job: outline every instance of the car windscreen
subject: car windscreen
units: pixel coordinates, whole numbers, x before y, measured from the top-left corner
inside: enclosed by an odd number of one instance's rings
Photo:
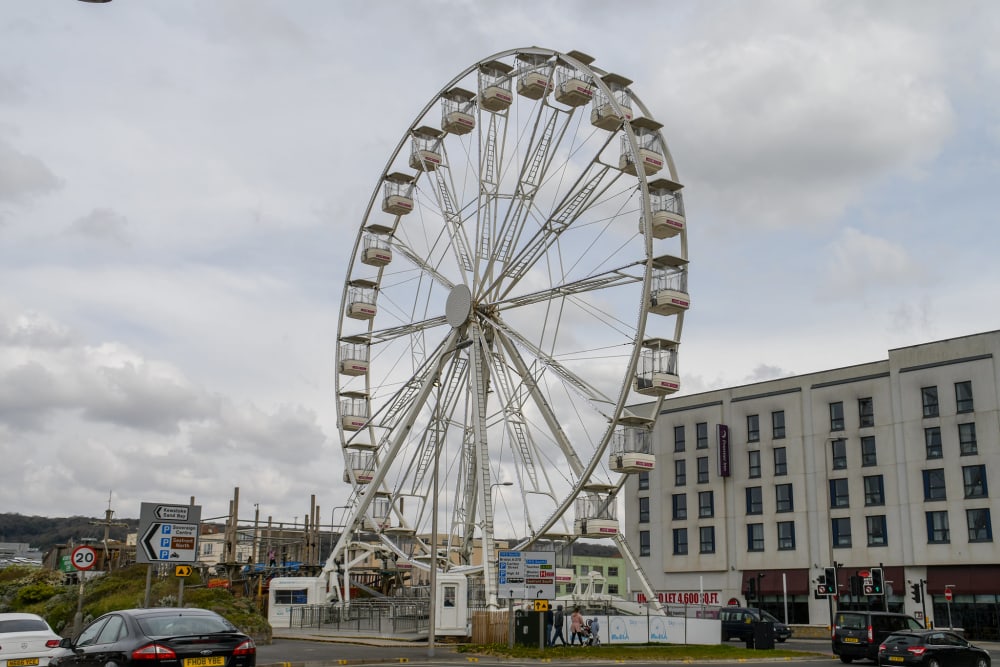
[[[846,613],[838,613],[836,616],[836,626],[848,629],[861,630],[867,627],[866,619],[864,614]]]
[[[48,626],[44,621],[36,619],[12,619],[8,620],[0,620],[0,633],[31,632],[41,631],[46,632],[50,631]]]
[[[903,647],[918,645],[922,642],[920,637],[913,635],[901,635],[893,634],[888,636],[884,642],[887,645],[893,645]]]
[[[222,617],[211,615],[165,615],[163,616],[151,616],[137,619],[140,628],[145,635],[152,637],[164,637],[236,632],[236,628]]]

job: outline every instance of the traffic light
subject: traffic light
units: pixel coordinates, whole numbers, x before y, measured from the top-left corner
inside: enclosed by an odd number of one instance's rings
[[[851,575],[849,578],[849,588],[852,597],[856,598],[861,596],[863,593],[863,579],[857,575]]]
[[[837,595],[838,593],[837,571],[835,567],[828,567],[824,569],[824,576],[827,589],[825,594],[830,595]]]
[[[914,602],[920,603],[922,598],[921,591],[921,584],[918,582],[911,584],[912,595],[911,596]]]
[[[826,596],[835,594],[834,584],[828,580],[826,575],[824,574],[817,577],[817,594],[821,596]]]
[[[884,595],[883,569],[880,567],[876,568],[872,568],[870,573],[872,582],[871,589],[872,587],[871,595],[880,596]]]
[[[756,592],[757,586],[756,577],[752,578],[749,578],[746,583],[746,597],[748,600],[756,598]]]

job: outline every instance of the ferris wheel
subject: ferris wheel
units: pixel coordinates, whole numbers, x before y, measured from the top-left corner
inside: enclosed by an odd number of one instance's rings
[[[662,397],[678,390],[677,356],[684,315],[690,303],[687,291],[687,237],[680,185],[659,124],[633,92],[629,78],[598,69],[588,55],[532,47],[501,52],[467,68],[431,97],[406,130],[379,176],[359,228],[346,275],[338,333],[337,371],[338,421],[345,464],[343,478],[352,488],[347,528],[326,564],[329,571],[349,560],[358,532],[368,532],[395,567],[481,572],[488,600],[497,581],[492,555],[499,539],[506,548],[527,548],[542,538],[619,537],[615,495],[627,475],[653,469],[652,426]]]

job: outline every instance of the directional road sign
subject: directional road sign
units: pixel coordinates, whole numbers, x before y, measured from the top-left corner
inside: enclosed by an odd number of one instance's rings
[[[138,541],[136,553],[136,563],[156,563],[167,562],[176,564],[193,563],[198,560],[198,541],[201,507],[193,505],[177,505],[150,503],[142,503],[138,532]]]
[[[175,577],[188,577],[192,574],[193,568],[189,565],[175,565]]]
[[[544,552],[536,551],[500,551],[498,562],[498,596],[502,599],[506,598],[529,599],[555,599],[555,554],[551,551]]]

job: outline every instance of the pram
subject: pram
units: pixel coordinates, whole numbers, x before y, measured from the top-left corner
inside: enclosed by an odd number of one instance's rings
[[[579,635],[584,645],[591,646],[600,646],[601,644],[599,636],[599,622],[597,618],[592,618],[594,619],[587,620],[581,627]]]

